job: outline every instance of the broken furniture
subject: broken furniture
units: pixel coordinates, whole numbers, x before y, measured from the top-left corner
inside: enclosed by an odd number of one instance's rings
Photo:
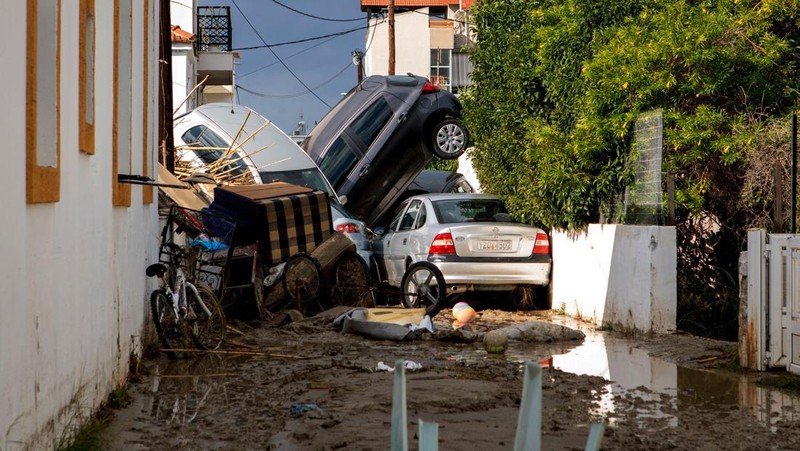
[[[269,284],[258,289],[263,290],[257,303],[262,320],[272,311],[280,310],[293,301],[297,310],[306,311],[312,308],[324,308],[322,299],[335,299],[336,303],[354,303],[370,294],[370,275],[368,269],[356,252],[354,243],[342,232],[333,233],[330,200],[324,192],[283,182],[275,182],[267,184],[226,186],[215,188],[213,201],[206,211],[233,218],[237,224],[234,240],[238,249],[244,246],[255,247],[256,251],[251,258],[258,259],[263,267],[261,274],[269,280]],[[312,300],[317,300],[317,307],[308,304]],[[280,282],[276,281],[275,272],[279,272]]]

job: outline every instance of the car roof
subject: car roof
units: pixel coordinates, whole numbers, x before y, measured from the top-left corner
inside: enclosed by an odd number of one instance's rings
[[[422,170],[417,176],[407,189],[413,191],[422,191],[430,193],[448,192],[457,181],[462,180],[469,185],[469,183],[463,175],[456,172],[441,170]]]
[[[245,106],[225,103],[210,103],[198,107],[185,115],[188,120],[212,123],[226,134],[225,138],[231,141],[239,134],[237,141],[258,169],[273,172],[315,168],[313,160],[287,135],[273,123],[257,112]]]

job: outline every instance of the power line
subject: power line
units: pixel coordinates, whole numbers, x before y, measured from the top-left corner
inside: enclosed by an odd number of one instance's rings
[[[338,37],[339,36],[331,36],[323,41],[308,47],[302,50],[283,58],[285,60],[292,58],[306,52],[310,50],[326,43]],[[263,70],[280,63],[277,60],[252,71],[246,73],[242,75],[237,76],[238,79],[240,79],[253,74],[262,70]],[[376,24],[370,26],[372,29],[372,35],[374,38],[375,31],[377,27],[382,21],[380,22],[376,22]],[[370,46],[373,40],[370,39]],[[369,49],[368,46],[365,51]]]
[[[281,99],[298,97],[306,94],[311,91],[304,91],[296,93],[291,94],[273,95],[261,93],[248,89],[240,85],[237,85],[236,88],[244,91],[248,93],[259,97],[266,98],[277,98]],[[310,88],[315,90],[320,88],[326,85],[334,80],[340,76],[340,75],[353,65],[349,61],[345,66],[334,75],[327,80],[312,88]]]
[[[297,10],[276,0],[271,0],[275,3],[283,7],[301,15],[315,19],[333,22],[349,22],[360,21],[364,18],[348,19],[336,19],[328,18],[317,16]]]
[[[419,9],[415,8],[396,8],[396,15],[405,12],[411,12],[431,17],[440,18],[440,16],[424,12]],[[449,21],[467,25],[468,23],[464,21],[453,18],[442,19],[445,20],[449,20]]]
[[[289,98],[298,97],[306,94],[310,91],[305,91],[297,93],[284,95],[273,95],[261,93],[248,89],[238,84],[236,88],[244,91],[250,94],[265,98]],[[324,82],[312,88],[316,90],[326,85],[335,79],[350,67],[350,63],[348,63],[338,72],[333,76]],[[314,48],[330,40],[335,39],[332,37],[327,40],[284,58],[285,60],[298,55]],[[239,79],[272,66],[279,63],[276,61],[236,78]],[[373,41],[376,28],[373,25],[371,38],[369,39],[370,44],[366,47],[365,52],[368,51]]]
[[[331,37],[335,37],[366,29],[373,25],[368,25],[366,26],[362,26],[339,32],[303,39],[272,44],[267,44],[265,40],[259,36],[263,43],[263,45],[235,48],[231,51],[238,51],[251,50],[265,48],[271,49],[272,47],[276,47],[307,42]],[[244,18],[247,22],[256,33],[258,36],[258,33],[246,17]],[[241,13],[241,11],[234,1],[233,3]]]
[[[326,102],[300,79],[288,66],[277,54],[271,47],[267,45],[265,40],[252,24],[247,17],[242,11],[235,0],[232,0],[232,3],[243,17],[247,23],[255,33],[258,37],[267,47],[273,55],[296,80],[322,103],[327,107],[330,108],[332,107]]]
[[[288,56],[284,58],[284,61],[299,55],[328,42],[337,37],[333,36],[321,42],[315,44],[295,53]],[[248,76],[279,63],[276,61],[271,63],[249,72],[242,75],[237,76],[238,79]]]

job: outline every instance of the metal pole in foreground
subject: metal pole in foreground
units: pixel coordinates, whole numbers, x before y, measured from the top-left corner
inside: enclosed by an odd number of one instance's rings
[[[390,436],[391,438],[391,443],[390,447],[391,451],[408,451],[407,416],[406,393],[405,363],[403,359],[397,359],[394,366],[392,411]]]
[[[796,194],[797,196],[797,114],[794,110],[792,114],[791,135],[791,159],[792,163],[791,172],[791,233],[796,233],[797,231],[796,225],[797,203]]]
[[[394,0],[389,0],[388,5],[388,29],[389,39],[388,46],[389,44],[388,59],[388,75],[395,75],[395,23],[394,4]]]

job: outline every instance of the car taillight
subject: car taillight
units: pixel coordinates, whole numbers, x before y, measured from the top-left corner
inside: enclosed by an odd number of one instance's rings
[[[350,223],[344,223],[336,226],[335,230],[340,231],[346,233],[360,233],[361,231],[360,227],[358,224]]]
[[[427,81],[422,90],[422,94],[426,94],[435,93],[440,91],[440,87],[437,85],[435,85],[429,81]]]
[[[456,252],[454,244],[451,233],[441,233],[437,234],[432,243],[429,250],[429,255],[455,254]]]
[[[532,254],[549,254],[550,250],[549,240],[545,232],[538,232],[536,236],[535,242]]]

